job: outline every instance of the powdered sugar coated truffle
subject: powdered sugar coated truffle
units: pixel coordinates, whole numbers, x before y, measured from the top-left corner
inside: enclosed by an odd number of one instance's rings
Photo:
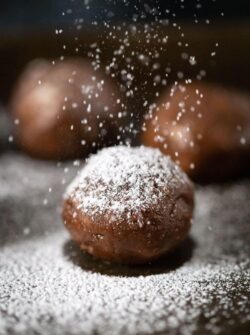
[[[124,146],[118,146],[104,149],[90,158],[86,165],[69,187],[65,193],[64,214],[64,220],[74,239],[80,243],[81,247],[91,253],[106,259],[110,259],[130,261],[131,257],[135,260],[141,261],[157,257],[174,246],[185,237],[189,229],[193,206],[193,193],[192,186],[186,175],[181,170],[169,157],[164,155],[157,149],[142,147],[133,148]],[[105,249],[103,254],[101,249]]]

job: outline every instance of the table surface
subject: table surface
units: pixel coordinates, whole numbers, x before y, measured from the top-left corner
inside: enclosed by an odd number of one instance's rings
[[[173,253],[157,262],[143,266],[131,267],[114,265],[100,262],[81,252],[71,241],[61,222],[60,215],[60,207],[62,194],[65,187],[76,173],[76,169],[71,162],[60,164],[37,161],[16,152],[8,152],[0,155],[0,330],[0,334],[151,334],[249,334],[250,324],[250,306],[249,302],[250,272],[249,262],[250,242],[249,226],[250,210],[250,180],[243,180],[222,185],[197,186],[195,218],[189,238]]]

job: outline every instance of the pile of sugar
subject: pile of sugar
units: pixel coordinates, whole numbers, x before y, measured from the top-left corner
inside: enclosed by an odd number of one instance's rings
[[[187,176],[174,164],[170,158],[164,155],[157,149],[147,148],[142,146],[134,148],[123,146],[102,149],[97,155],[93,155],[78,176],[69,187],[64,198],[70,197],[76,200],[81,210],[86,213],[92,215],[105,212],[107,209],[112,212],[114,216],[121,213],[133,211],[137,213],[145,209],[149,209],[153,205],[157,205],[166,194],[171,195],[171,191],[187,182]]]
[[[0,237],[3,233],[5,224],[15,232],[19,215],[23,216],[23,236],[19,235],[19,242],[11,241],[0,247],[0,334],[36,335],[49,334],[53,335],[112,334],[140,335],[149,334],[187,335],[204,334],[248,334],[250,319],[249,288],[250,284],[250,263],[249,216],[250,181],[246,180],[228,185],[198,187],[197,192],[195,217],[189,242],[183,245],[181,256],[177,251],[162,261],[141,267],[119,267],[111,264],[101,263],[82,253],[69,242],[69,238],[63,227],[59,214],[55,209],[58,204],[63,185],[54,190],[47,206],[42,204],[51,180],[58,186],[63,175],[61,169],[12,154],[0,158],[0,180],[5,182],[4,194],[0,188],[0,204],[6,203],[4,216],[11,215],[12,221],[3,222],[3,213],[0,211]],[[26,206],[13,207],[13,202],[22,204],[25,198]],[[31,233],[26,235],[26,226],[30,227]],[[51,226],[55,227],[54,232],[47,230]],[[34,201],[42,206],[34,208]],[[15,186],[19,191],[15,195]],[[26,176],[30,174],[31,182]]]

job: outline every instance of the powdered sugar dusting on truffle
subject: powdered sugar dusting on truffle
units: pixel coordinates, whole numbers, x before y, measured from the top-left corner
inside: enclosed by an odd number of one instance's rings
[[[102,149],[97,155],[93,155],[78,176],[67,189],[65,197],[73,197],[78,203],[80,209],[92,215],[110,210],[115,214],[132,211],[137,213],[159,203],[159,200],[167,194],[171,194],[173,189],[187,182],[187,177],[169,157],[164,155],[157,149],[147,148],[142,146],[134,148],[123,146]]]

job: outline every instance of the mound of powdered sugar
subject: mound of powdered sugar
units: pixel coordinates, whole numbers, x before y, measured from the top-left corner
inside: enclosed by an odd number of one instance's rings
[[[152,207],[152,205],[157,205],[164,196],[172,191],[176,188],[181,188],[182,185],[188,182],[188,178],[170,158],[164,155],[157,149],[147,148],[142,146],[134,148],[123,146],[106,148],[90,158],[78,176],[72,183],[66,191],[65,198],[70,197],[74,198],[79,205],[79,208],[91,215],[98,213],[102,213],[108,209],[113,213],[114,217],[122,212],[139,212]]]
[[[0,246],[0,334],[37,335],[49,334],[53,335],[114,334],[130,335],[159,334],[178,335],[215,334],[248,334],[250,323],[250,263],[249,259],[250,249],[249,219],[250,215],[250,180],[244,180],[221,186],[210,185],[197,188],[195,216],[190,238],[171,255],[152,264],[134,267],[121,266],[100,262],[81,252],[72,243],[61,222],[60,214],[57,208],[60,204],[64,183],[68,183],[74,172],[70,167],[54,166],[50,163],[40,162],[14,154],[0,156],[0,179],[1,183],[0,194],[0,236],[5,235],[5,244]],[[10,231],[17,235],[15,239],[11,239]]]

